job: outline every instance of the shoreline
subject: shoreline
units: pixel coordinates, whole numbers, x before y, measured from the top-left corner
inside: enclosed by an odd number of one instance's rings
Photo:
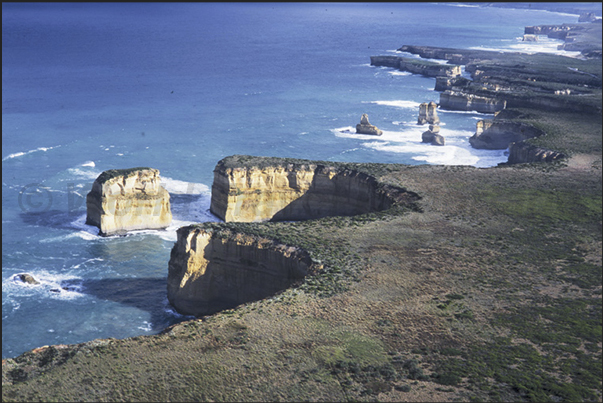
[[[12,387],[23,386],[32,382],[32,385],[44,378],[39,376],[36,371],[64,371],[60,368],[65,368],[71,365],[79,365],[93,359],[98,355],[110,361],[116,354],[123,357],[127,363],[130,355],[129,351],[147,351],[144,349],[136,350],[137,345],[144,346],[155,354],[159,354],[163,345],[173,343],[179,346],[187,346],[192,347],[187,344],[190,339],[202,346],[202,351],[209,355],[224,348],[227,352],[229,348],[231,352],[222,356],[218,355],[204,358],[206,364],[211,365],[211,357],[218,359],[219,357],[228,358],[233,351],[241,351],[241,356],[247,357],[252,354],[245,347],[247,342],[241,344],[240,337],[246,337],[258,346],[265,345],[261,343],[276,343],[272,339],[267,342],[262,342],[258,335],[262,335],[262,327],[271,320],[275,320],[283,326],[281,336],[286,339],[286,326],[293,324],[298,325],[296,336],[303,340],[311,340],[310,336],[319,334],[317,329],[325,324],[318,325],[313,322],[310,331],[303,322],[296,322],[296,317],[307,317],[309,321],[319,322],[317,318],[341,321],[335,314],[338,312],[328,312],[334,304],[339,309],[344,309],[346,303],[350,303],[350,306],[360,306],[364,301],[363,292],[375,292],[379,283],[375,278],[390,281],[396,281],[395,275],[389,272],[389,267],[395,262],[404,266],[412,273],[413,267],[398,262],[398,250],[411,255],[408,259],[419,267],[422,259],[417,258],[417,253],[430,257],[439,248],[450,248],[449,252],[453,252],[467,260],[469,266],[482,264],[492,269],[498,268],[495,264],[481,262],[487,260],[485,252],[473,260],[473,256],[465,250],[466,246],[461,245],[457,246],[453,244],[459,235],[454,236],[453,232],[462,234],[460,243],[485,242],[489,238],[477,236],[480,230],[475,227],[482,228],[489,237],[492,233],[498,236],[513,236],[502,231],[498,233],[498,225],[508,231],[506,220],[512,219],[493,210],[491,213],[495,220],[500,220],[500,223],[491,223],[492,217],[480,212],[480,208],[487,208],[481,206],[479,201],[472,200],[470,193],[490,197],[490,193],[485,193],[479,187],[488,181],[487,173],[492,173],[502,185],[510,180],[515,181],[520,192],[530,192],[531,181],[525,178],[524,174],[546,175],[552,178],[559,187],[567,187],[569,182],[573,182],[577,178],[580,182],[588,185],[588,189],[593,188],[592,193],[596,197],[597,191],[595,181],[587,179],[585,173],[601,176],[600,142],[599,144],[599,152],[589,156],[580,150],[569,158],[569,162],[565,164],[539,165],[523,165],[516,167],[509,166],[480,169],[470,169],[474,167],[463,167],[435,165],[400,166],[396,164],[356,164],[360,165],[374,165],[380,170],[382,178],[389,181],[409,183],[419,189],[427,197],[423,206],[428,210],[424,217],[418,214],[405,215],[385,214],[386,220],[381,224],[387,228],[382,231],[378,226],[380,219],[376,218],[358,224],[355,218],[344,218],[332,217],[321,220],[318,224],[320,228],[318,231],[323,240],[330,240],[331,242],[338,237],[349,237],[344,242],[349,242],[348,246],[360,241],[364,241],[373,248],[365,250],[354,246],[355,253],[359,254],[366,259],[379,259],[382,263],[377,260],[371,266],[367,274],[358,269],[364,283],[350,286],[349,291],[340,292],[331,297],[321,297],[306,286],[299,295],[297,289],[291,289],[284,292],[282,296],[247,304],[234,310],[229,310],[216,314],[211,317],[183,322],[165,329],[159,335],[141,336],[119,340],[113,339],[98,339],[74,345],[63,345],[45,346],[37,348],[13,358],[3,359],[3,384]],[[343,344],[348,343],[348,339],[341,335],[344,329],[354,328],[354,339],[371,346],[375,351],[379,351],[380,346],[384,343],[389,347],[389,351],[396,351],[398,355],[392,357],[402,357],[418,359],[425,371],[438,375],[438,370],[432,371],[429,360],[425,358],[427,353],[413,353],[406,347],[400,344],[383,329],[392,324],[382,325],[377,325],[367,322],[363,315],[350,313],[347,309],[342,315],[347,320],[339,324],[337,337],[320,342],[324,348],[320,350],[310,350],[313,357],[320,357],[317,361],[325,368],[331,371],[329,354],[335,355],[340,353],[336,350],[331,350],[336,340],[345,340]],[[415,273],[414,275],[423,280],[434,280],[439,287],[437,291],[430,290],[428,295],[434,298],[439,298],[439,302],[453,307],[451,298],[449,302],[441,295],[462,295],[453,293],[464,288],[451,273],[437,268],[433,268],[426,273]],[[442,392],[437,385],[446,385],[446,383],[437,383],[438,377],[434,376],[430,381],[423,379],[416,380],[418,385],[425,386],[426,390],[432,392],[432,397],[448,400],[454,396],[462,396],[467,397],[461,389],[457,387],[459,383],[447,387],[454,390],[447,392]],[[484,299],[490,298],[486,292],[480,291],[477,286],[475,289],[471,288],[464,295],[466,305],[475,311],[473,321],[477,317],[481,320],[489,315],[487,310],[477,306],[475,301],[468,302],[470,292]],[[404,225],[408,226],[408,233],[404,234],[421,238],[425,244],[420,249],[416,243],[409,241],[400,241],[396,243],[390,237],[392,233],[399,237],[403,231],[398,228],[388,224],[388,219],[397,226]],[[439,326],[446,326],[446,316],[441,324],[439,315],[433,315],[433,311],[437,313],[439,308],[430,306],[416,312],[420,312],[438,325],[430,328],[433,334],[438,334]],[[281,233],[289,235],[289,228],[296,228],[295,232],[302,233],[301,229],[309,230],[313,226],[309,223],[295,223],[290,225],[286,223],[275,225]],[[462,278],[471,277],[471,273],[458,266],[442,257],[446,264],[445,269],[453,268],[453,273],[462,273]],[[444,347],[457,349],[461,348],[458,340],[452,336],[441,344],[436,344],[441,352]],[[394,388],[387,391],[383,390],[379,393],[390,393],[381,397],[407,398],[411,397],[400,390]],[[432,340],[425,343],[418,337],[414,338],[410,337],[409,343],[418,351],[430,342],[436,343]],[[291,349],[296,351],[292,355],[299,365],[302,359],[303,353],[307,353],[307,347],[303,347],[298,356],[298,345],[293,342]],[[27,374],[26,369],[32,372],[33,377],[29,378],[24,374],[26,380],[20,381],[16,373],[20,370]],[[430,273],[435,271],[443,279],[449,280],[448,286],[455,284],[452,288],[447,288],[447,283],[433,278]],[[543,179],[536,179],[538,192],[548,188]],[[11,391],[4,392],[5,387],[3,387],[3,401],[9,401],[18,396],[10,396]],[[461,315],[467,311],[458,310],[451,316],[456,324],[465,319],[460,319],[453,315]],[[416,281],[415,286],[429,288],[421,282],[411,278],[409,274],[405,281],[411,282]],[[363,308],[373,312],[377,312],[384,317],[391,317],[369,304],[370,308]],[[521,220],[512,221],[512,225],[518,225],[520,230],[515,232],[528,231],[531,227],[521,228]],[[470,203],[467,209],[475,215],[467,217],[462,207],[463,203]],[[362,323],[364,328],[360,330],[352,327],[354,318]],[[375,354],[379,357],[378,366],[387,361],[386,354]],[[32,369],[24,363],[28,362],[39,363],[41,369]],[[455,185],[451,188],[462,188],[462,192],[435,187],[451,185]],[[260,230],[269,233],[273,230],[267,225],[259,225]],[[304,237],[296,235],[292,238],[301,241],[303,245],[309,243]],[[178,357],[177,347],[165,347],[172,354]],[[527,219],[515,210],[511,213],[506,211],[512,218],[516,215],[522,219]],[[131,395],[126,395],[126,399],[138,398],[136,392],[128,389]],[[180,365],[185,366],[184,362],[174,364],[171,360],[168,360],[172,368],[178,369]],[[555,118],[544,113],[530,119],[536,122],[541,115],[549,119]],[[488,188],[488,192],[496,193],[496,197],[509,197],[492,189]],[[229,395],[235,398],[245,398],[249,397],[240,391],[239,394]],[[159,373],[164,372],[165,368],[154,368],[152,364],[147,363],[148,366]],[[444,234],[440,234],[435,230],[442,227],[451,232]],[[351,258],[353,266],[367,264],[365,260],[361,260],[362,264]],[[101,379],[114,379],[106,372],[102,372]],[[258,396],[268,398],[275,395],[265,394],[252,395],[252,399]],[[449,332],[463,332],[462,325],[453,329]],[[336,254],[340,252],[330,252],[345,262],[346,257]],[[588,258],[581,257],[589,262],[596,262],[590,253]],[[366,333],[371,335],[371,339],[379,340],[379,343],[368,341]],[[324,378],[328,380],[323,385],[329,386],[334,381],[330,378]],[[586,126],[597,129],[596,122],[591,125],[587,121]],[[470,321],[461,323],[473,329]],[[113,380],[114,385],[119,385],[119,381],[123,381],[119,376],[117,381]],[[399,373],[403,372],[403,366],[395,367]],[[600,223],[599,223],[598,244],[600,250]],[[588,247],[590,251],[598,249],[596,245]],[[348,374],[352,382],[361,382]],[[134,360],[130,365],[143,365]],[[369,360],[365,362],[358,358],[363,365],[367,362],[376,365]],[[335,228],[333,234],[329,234],[329,228]],[[535,267],[540,267],[537,262],[530,262]],[[396,294],[392,289],[386,288],[389,293]],[[486,304],[504,304],[500,302],[489,302]],[[327,303],[325,298],[332,298],[331,303]],[[211,399],[216,399],[218,395],[211,394]],[[250,226],[241,226],[244,232]],[[504,248],[501,247],[500,254],[504,256]],[[591,230],[592,228],[586,224],[580,224]],[[447,242],[451,242],[451,246],[443,247]],[[322,252],[324,245],[316,248]],[[407,302],[406,297],[396,297]],[[90,390],[91,396],[99,397]],[[392,309],[394,308],[382,301],[382,303]],[[288,372],[279,366],[279,371]],[[396,386],[402,387],[401,383],[397,381]],[[451,174],[451,170],[457,170],[456,174]],[[420,231],[429,231],[429,236],[422,232]],[[120,350],[120,344],[124,346],[124,351]],[[246,372],[251,376],[253,369]],[[341,163],[345,165],[355,165],[352,163]],[[562,203],[570,203],[565,198]],[[262,317],[262,311],[266,311],[266,315]],[[128,365],[119,360],[120,365]],[[257,361],[253,361],[253,365],[259,365]],[[459,193],[466,193],[466,188],[471,191],[466,194]],[[320,381],[312,386],[321,385]],[[433,182],[423,183],[428,179]],[[215,334],[215,339],[208,335]],[[344,354],[351,354],[347,349]],[[542,286],[553,286],[548,283]],[[403,328],[395,328],[399,332]],[[93,361],[99,365],[101,361]],[[445,197],[451,198],[444,202]],[[255,347],[262,352],[261,347]],[[169,391],[169,385],[164,387]],[[567,236],[574,236],[570,232]],[[478,241],[471,241],[474,237]],[[209,377],[205,373],[202,377]],[[493,204],[496,198],[492,197]],[[365,329],[374,329],[369,332]],[[406,325],[415,323],[411,321]],[[343,230],[338,226],[343,225]],[[505,299],[505,304],[510,304]],[[36,393],[41,393],[39,388]],[[118,400],[116,395],[113,400]],[[411,292],[407,288],[405,292]],[[421,298],[415,294],[415,298]],[[383,383],[382,378],[377,377]],[[474,338],[479,336],[470,335]],[[599,391],[598,400],[601,396]],[[337,263],[343,265],[348,263]],[[132,374],[133,369],[129,367]],[[286,348],[279,345],[279,348]],[[600,194],[600,184],[598,190]],[[308,395],[298,395],[303,397]],[[582,230],[581,234],[586,233]],[[10,377],[11,381],[7,382]],[[554,240],[550,242],[558,242]],[[428,316],[425,312],[429,312]],[[10,389],[14,391],[18,389]],[[201,395],[206,397],[209,395]],[[555,226],[551,224],[557,230]]]

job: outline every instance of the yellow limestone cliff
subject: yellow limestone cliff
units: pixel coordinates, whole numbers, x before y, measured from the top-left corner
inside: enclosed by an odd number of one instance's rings
[[[381,184],[373,177],[365,173],[336,166],[327,165],[313,161],[299,160],[292,162],[282,159],[260,159],[258,164],[236,164],[245,156],[232,156],[219,161],[215,168],[210,211],[226,222],[252,222],[290,220],[302,220],[332,216],[349,216],[384,210],[390,207],[401,198],[412,195],[404,190]]]
[[[305,251],[299,248],[276,243],[271,240],[238,233],[224,232],[217,233],[210,229],[194,225],[178,228],[177,241],[172,250],[168,268],[168,300],[179,313],[198,316],[211,314],[223,309],[232,308],[242,303],[258,300],[275,294],[291,286],[302,279],[313,270],[319,268]]]
[[[104,236],[119,234],[134,230],[153,229],[160,229],[169,226],[172,220],[169,194],[160,184],[159,170],[150,168],[133,168],[131,169],[111,170],[105,171],[96,179],[92,186],[92,190],[87,195],[87,224],[99,227],[99,233]]]

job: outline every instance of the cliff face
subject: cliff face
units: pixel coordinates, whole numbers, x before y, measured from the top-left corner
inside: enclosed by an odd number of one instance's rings
[[[172,250],[168,270],[168,300],[180,313],[199,316],[234,307],[242,303],[263,299],[289,287],[301,280],[313,270],[319,268],[305,251],[298,248],[275,243],[267,239],[258,239],[248,235],[228,233],[217,233],[194,226],[181,227],[177,232],[177,241]]]
[[[461,67],[457,65],[451,65],[443,64],[411,58],[407,58],[396,56],[371,56],[371,65],[378,66],[383,66],[395,68],[400,70],[431,77],[445,76],[446,77],[455,77],[461,75]]]
[[[468,139],[472,147],[478,149],[507,149],[510,143],[523,141],[527,139],[541,136],[546,133],[530,125],[519,122],[514,122],[490,120],[482,120],[477,122],[476,127],[476,133]]]
[[[440,94],[440,108],[452,110],[475,111],[482,113],[494,113],[506,108],[506,100],[475,95],[456,91],[447,90]]]
[[[158,169],[144,168],[134,168],[130,169],[104,171],[93,183],[92,189],[87,196],[87,224],[99,227],[102,236],[124,233],[128,231],[146,229],[158,229],[168,227],[172,219],[169,193],[160,184],[160,178]]]
[[[370,174],[313,163],[278,163],[266,167],[248,166],[228,166],[229,157],[218,163],[214,171],[214,181],[212,187],[211,212],[225,221],[248,222],[290,220],[302,220],[339,215],[354,215],[387,209],[397,202],[417,196],[402,189],[381,185]]]
[[[558,160],[567,158],[567,156],[563,153],[543,148],[528,144],[522,141],[523,142],[511,143],[509,146],[509,154],[508,163],[511,164],[523,163],[540,162],[552,162]]]

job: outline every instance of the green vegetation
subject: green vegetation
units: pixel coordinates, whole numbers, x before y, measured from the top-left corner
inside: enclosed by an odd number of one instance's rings
[[[150,170],[153,168],[145,167],[134,167],[136,168],[119,169],[115,169],[107,170],[100,174],[97,180],[101,184],[107,181],[116,177],[122,176],[127,177],[131,176],[138,171],[143,170]]]

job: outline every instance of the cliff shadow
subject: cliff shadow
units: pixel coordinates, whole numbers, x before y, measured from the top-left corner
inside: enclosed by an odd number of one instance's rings
[[[223,310],[235,308],[240,305],[272,297],[302,282],[313,262],[306,252],[281,245],[273,246],[252,242],[248,239],[227,241],[213,234],[209,241],[204,240],[199,244],[196,236],[190,241],[189,258],[182,260],[178,247],[182,238],[179,233],[179,241],[172,250],[168,272],[168,299],[179,312],[197,316],[210,315]],[[199,247],[204,244],[203,249]]]
[[[160,331],[173,324],[190,319],[189,317],[178,314],[168,302],[166,288],[166,278],[109,278],[107,279],[67,280],[61,283],[62,289],[79,288],[82,293],[90,295],[102,300],[106,300],[133,307],[150,313],[150,326],[153,331]]]
[[[297,221],[335,216],[353,216],[386,210],[397,204],[413,206],[420,197],[416,193],[407,191],[401,188],[385,185],[381,185],[372,176],[354,171],[343,171],[330,178],[323,176],[315,175],[310,188],[302,195],[274,214],[269,221]]]

